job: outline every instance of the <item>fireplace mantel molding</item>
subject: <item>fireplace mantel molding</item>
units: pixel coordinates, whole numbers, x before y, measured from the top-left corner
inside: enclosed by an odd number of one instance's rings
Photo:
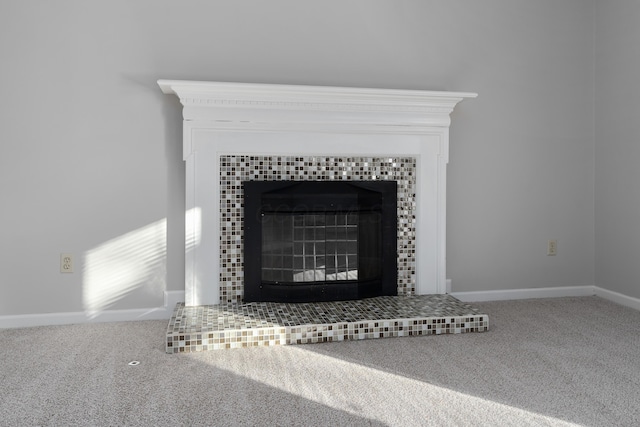
[[[462,92],[354,88],[168,80],[159,80],[158,84],[164,93],[177,95],[183,106],[183,155],[186,162],[186,204],[185,293],[186,305],[216,304],[220,302],[220,291],[217,283],[220,276],[220,187],[219,156],[225,154],[260,154],[326,156],[330,155],[413,156],[418,159],[417,175],[419,179],[416,197],[416,294],[444,293],[446,288],[446,238],[446,166],[448,159],[450,115],[457,103],[466,98],[476,98],[476,93]]]

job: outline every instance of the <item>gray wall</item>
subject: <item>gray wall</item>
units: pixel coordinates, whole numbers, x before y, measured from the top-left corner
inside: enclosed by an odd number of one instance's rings
[[[183,256],[184,167],[181,157],[181,120],[178,99],[161,94],[155,82],[158,78],[465,91],[479,92],[479,98],[461,103],[452,118],[448,203],[448,273],[455,291],[466,291],[594,284],[594,261],[593,3],[582,0],[459,0],[343,1],[303,2],[298,0],[254,1],[139,0],[85,1],[3,0],[0,4],[0,201],[0,315],[152,307],[162,305],[162,290],[182,290]],[[68,251],[76,255],[76,273],[59,273],[59,253]],[[546,257],[546,240],[558,239],[558,256]],[[606,39],[614,44],[623,34],[612,34]]]
[[[596,26],[595,61],[596,66],[595,127],[596,150],[595,159],[596,184],[595,188],[596,212],[595,227],[597,240],[595,261],[597,274],[596,283],[610,290],[640,299],[640,169],[638,165],[640,157],[640,45],[640,3],[633,0],[615,0],[608,2],[596,2],[597,12]]]

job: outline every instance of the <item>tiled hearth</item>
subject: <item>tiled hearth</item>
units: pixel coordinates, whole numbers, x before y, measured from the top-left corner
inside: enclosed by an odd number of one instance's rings
[[[293,304],[264,302],[239,304],[235,303],[186,307],[183,303],[177,305],[168,325],[166,340],[166,353],[175,353],[262,346],[287,345],[380,338],[464,333],[488,331],[489,317],[472,306],[447,295],[420,295],[416,296],[379,297],[360,300],[317,303],[305,303]]]

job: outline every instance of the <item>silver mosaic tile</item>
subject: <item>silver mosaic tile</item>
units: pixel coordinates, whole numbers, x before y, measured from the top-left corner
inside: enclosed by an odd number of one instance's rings
[[[488,315],[481,313],[474,307],[448,295],[423,295],[419,296],[385,296],[359,300],[316,303],[273,303],[269,302],[240,304],[230,303],[203,306],[187,307],[182,303],[177,305],[167,328],[166,353],[192,352],[245,347],[300,344],[350,340],[436,334],[446,334],[487,331],[489,326]]]
[[[221,220],[220,299],[221,303],[243,303],[244,289],[243,260],[244,253],[243,242],[243,197],[242,182],[249,180],[394,180],[398,182],[397,196],[398,200],[397,208],[398,224],[397,243],[398,295],[415,295],[416,263],[415,257],[416,157],[398,157],[292,156],[268,156],[222,155],[220,159],[220,206]]]

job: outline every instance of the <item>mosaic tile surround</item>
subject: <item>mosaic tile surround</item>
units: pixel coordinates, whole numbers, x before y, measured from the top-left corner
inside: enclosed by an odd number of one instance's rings
[[[417,296],[386,296],[359,300],[318,303],[248,303],[244,304],[228,303],[214,305],[185,307],[184,303],[178,303],[167,327],[166,353],[178,353],[249,347],[301,344],[394,337],[466,333],[487,331],[489,327],[488,315],[480,313],[479,310],[448,295],[421,295]]]
[[[337,156],[269,156],[223,155],[219,157],[220,165],[220,209],[221,213],[220,236],[221,251],[220,268],[220,303],[242,303],[244,294],[243,259],[244,255],[243,240],[243,198],[242,181],[253,180],[277,181],[282,180],[394,180],[398,182],[397,199],[398,232],[397,239],[398,295],[415,295],[416,262],[415,257],[416,237],[415,226],[416,192],[416,157],[391,158],[387,157]]]

